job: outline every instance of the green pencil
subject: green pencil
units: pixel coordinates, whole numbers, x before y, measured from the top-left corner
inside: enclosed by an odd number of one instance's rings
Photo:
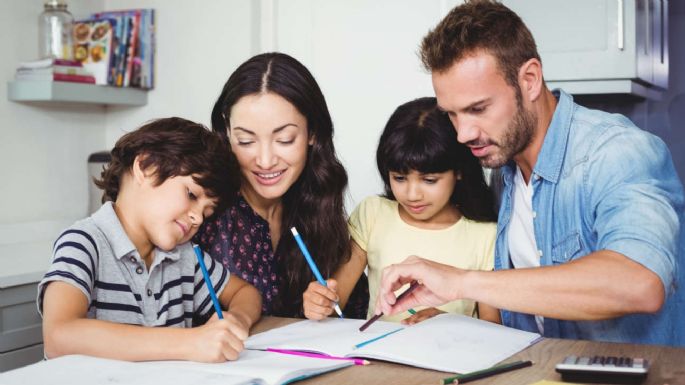
[[[532,365],[532,361],[515,361],[517,362],[508,363],[481,370],[446,378],[439,383],[442,385],[459,384],[480,379],[521,368],[527,367]]]

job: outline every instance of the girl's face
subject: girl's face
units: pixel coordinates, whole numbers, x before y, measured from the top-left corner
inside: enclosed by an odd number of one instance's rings
[[[412,169],[408,174],[390,171],[389,176],[391,191],[400,205],[400,214],[405,213],[412,221],[428,224],[437,224],[450,222],[454,220],[454,216],[457,211],[456,207],[450,203],[450,198],[453,192],[457,177],[453,171],[424,174]]]
[[[296,181],[301,174],[306,164],[308,145],[313,144],[313,138],[309,138],[306,118],[289,102],[279,95],[272,93],[245,95],[231,108],[228,135],[232,149],[239,163],[244,181],[242,188],[243,194],[255,194],[262,199],[269,200],[280,199]]]

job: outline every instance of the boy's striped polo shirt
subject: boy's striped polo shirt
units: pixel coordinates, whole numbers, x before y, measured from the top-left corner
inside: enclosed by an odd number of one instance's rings
[[[168,252],[155,248],[153,262],[148,269],[126,233],[114,210],[112,202],[107,202],[90,217],[79,221],[62,233],[54,244],[52,265],[38,286],[38,310],[42,316],[44,292],[49,283],[55,281],[65,282],[79,289],[88,300],[89,306],[87,318],[130,324],[149,326],[191,327],[194,319],[207,319],[214,309],[190,241]],[[229,273],[224,266],[214,261],[209,255],[204,254],[205,262],[217,294],[221,294],[229,279]]]

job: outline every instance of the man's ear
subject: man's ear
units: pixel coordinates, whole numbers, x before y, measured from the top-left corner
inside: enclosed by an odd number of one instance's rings
[[[544,84],[542,68],[541,62],[538,59],[534,58],[528,60],[520,67],[518,76],[519,84],[521,88],[523,99],[529,102],[533,102],[538,99],[541,94]]]

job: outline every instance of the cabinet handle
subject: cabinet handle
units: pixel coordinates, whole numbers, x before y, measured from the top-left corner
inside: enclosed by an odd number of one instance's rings
[[[666,37],[667,32],[666,27],[667,23],[666,23],[668,3],[668,0],[660,0],[660,16],[659,23],[660,35],[659,39],[660,45],[660,61],[662,65],[664,62],[664,55],[667,36]]]
[[[645,55],[651,55],[653,42],[652,41],[652,30],[651,11],[653,4],[652,0],[645,0],[645,34],[646,38],[645,51]]]
[[[617,0],[617,48],[622,51],[624,48],[624,0]]]

